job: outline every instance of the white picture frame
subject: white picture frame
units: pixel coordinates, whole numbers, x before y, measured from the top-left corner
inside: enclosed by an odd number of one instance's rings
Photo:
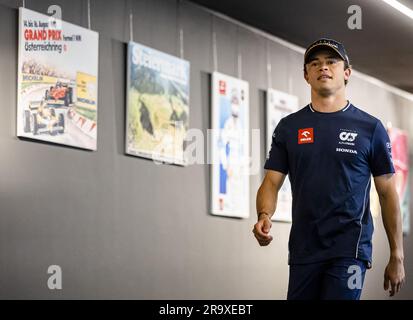
[[[250,205],[249,166],[249,86],[248,82],[217,72],[213,72],[212,77],[212,126],[211,149],[212,169],[211,180],[211,214],[216,215],[243,218],[249,217]]]

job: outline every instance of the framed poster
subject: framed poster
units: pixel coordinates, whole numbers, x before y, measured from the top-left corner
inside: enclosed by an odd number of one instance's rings
[[[98,107],[97,103],[98,75],[98,33],[51,17],[25,8],[19,8],[18,77],[17,136],[23,137],[92,150],[96,150],[97,144],[97,115]]]
[[[129,42],[128,46],[127,69],[127,94],[126,139],[126,154],[152,159],[161,162],[182,165],[186,165],[185,150],[186,146],[185,139],[189,123],[189,86],[190,66],[189,62],[134,42]]]
[[[399,198],[400,208],[402,216],[403,233],[407,235],[410,231],[410,222],[409,207],[410,203],[409,190],[409,161],[408,140],[408,136],[407,132],[397,128],[389,126],[387,129],[391,144],[393,162],[395,170],[396,188]]]
[[[212,128],[211,151],[212,166],[211,185],[211,213],[216,215],[245,218],[249,216],[249,124],[249,86],[248,82],[216,72],[212,73]]]
[[[269,154],[271,147],[273,133],[280,120],[291,113],[298,111],[298,97],[279,91],[270,88],[267,90],[266,117],[266,154]],[[272,220],[276,221],[291,222],[292,220],[291,214],[292,210],[292,202],[291,185],[287,176],[278,194],[278,198],[276,211],[272,217]]]

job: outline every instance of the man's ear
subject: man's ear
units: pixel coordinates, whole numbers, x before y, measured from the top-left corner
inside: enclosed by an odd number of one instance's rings
[[[351,67],[350,67],[346,69],[344,73],[344,79],[347,80],[350,78],[351,72],[352,72]]]

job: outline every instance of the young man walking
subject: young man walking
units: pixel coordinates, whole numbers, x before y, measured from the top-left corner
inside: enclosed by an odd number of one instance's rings
[[[379,196],[383,221],[390,247],[389,261],[384,273],[384,290],[390,289],[390,297],[400,290],[405,278],[401,216],[393,175],[394,169],[391,157],[391,147],[388,135],[380,120],[359,109],[346,99],[345,88],[351,73],[350,63],[343,45],[335,40],[323,38],[316,41],[307,48],[304,59],[304,77],[311,88],[311,103],[300,110],[282,119],[274,131],[271,150],[265,164],[266,174],[257,194],[257,205],[258,221],[254,226],[253,233],[261,246],[269,245],[273,238],[270,234],[272,214],[276,214],[277,194],[288,173],[293,197],[292,212],[292,224],[289,242],[289,257],[290,273],[287,300],[325,299],[360,299],[366,269],[371,268],[373,223],[370,211],[369,196],[372,175]]]

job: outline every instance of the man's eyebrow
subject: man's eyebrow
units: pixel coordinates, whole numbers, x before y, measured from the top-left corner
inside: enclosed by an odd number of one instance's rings
[[[328,59],[341,59],[338,56],[334,55],[329,55],[324,58]],[[309,58],[307,64],[310,63],[314,61],[318,61],[321,60],[317,57],[312,57],[314,58]]]

